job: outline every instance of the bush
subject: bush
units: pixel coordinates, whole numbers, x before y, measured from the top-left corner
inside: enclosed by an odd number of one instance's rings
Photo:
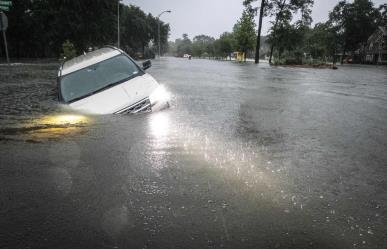
[[[302,59],[300,58],[286,58],[284,63],[287,65],[298,65],[302,64]]]
[[[155,53],[152,49],[148,48],[145,48],[144,57],[144,59],[155,59]]]
[[[74,44],[68,40],[66,40],[62,45],[63,54],[62,52],[61,57],[61,58],[65,60],[69,60],[77,56],[76,50]]]

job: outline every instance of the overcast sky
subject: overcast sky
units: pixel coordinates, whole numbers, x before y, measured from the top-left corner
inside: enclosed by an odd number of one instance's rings
[[[165,22],[169,23],[171,28],[170,36],[170,40],[174,40],[181,37],[183,33],[188,33],[191,39],[197,35],[204,34],[212,36],[216,38],[222,33],[226,31],[231,31],[234,25],[241,15],[243,8],[242,4],[243,0],[124,0],[124,4],[132,4],[140,7],[147,13],[151,13],[156,16],[164,10],[172,10],[171,14],[166,13],[160,18]],[[312,14],[314,23],[326,21],[328,17],[328,14],[340,0],[315,0]],[[263,26],[263,32],[266,33],[270,26],[267,19]],[[372,0],[376,6],[386,2],[386,0]]]

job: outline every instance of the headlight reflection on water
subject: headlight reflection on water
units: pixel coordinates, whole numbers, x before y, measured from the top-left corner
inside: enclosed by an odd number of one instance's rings
[[[158,113],[153,113],[151,117],[149,122],[150,130],[151,134],[157,139],[159,139],[165,137],[169,135],[170,123],[169,117],[167,113],[160,112]]]
[[[55,116],[50,116],[46,117],[39,121],[38,122],[42,124],[49,125],[77,125],[84,124],[88,123],[88,118],[84,116],[80,115],[57,115]]]
[[[84,133],[86,131],[85,126],[90,123],[89,118],[85,116],[77,114],[62,114],[60,115],[50,115],[46,116],[33,120],[30,124],[25,127],[25,133],[23,134],[28,140],[35,141],[40,141],[50,139],[65,138],[72,135]]]

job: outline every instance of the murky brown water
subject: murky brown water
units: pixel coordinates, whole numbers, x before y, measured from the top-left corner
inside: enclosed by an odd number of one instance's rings
[[[150,73],[173,93],[172,108],[161,112],[135,116],[80,116],[56,104],[56,64],[50,64],[13,66],[9,75],[9,67],[0,66],[0,248],[295,248],[385,248],[387,244],[387,184],[386,180],[387,172],[387,71],[385,67],[345,66],[336,71],[329,70],[281,68],[202,60],[186,60],[169,58],[155,61]]]

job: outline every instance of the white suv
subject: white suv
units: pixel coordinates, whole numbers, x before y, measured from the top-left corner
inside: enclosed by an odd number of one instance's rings
[[[147,61],[143,63],[142,67],[138,66],[131,57],[121,50],[114,47],[105,47],[94,51],[65,62],[60,68],[58,74],[58,86],[59,100],[77,111],[93,114],[132,114],[161,109],[168,106],[169,95],[165,89],[151,76],[144,71],[151,67],[151,62]]]

